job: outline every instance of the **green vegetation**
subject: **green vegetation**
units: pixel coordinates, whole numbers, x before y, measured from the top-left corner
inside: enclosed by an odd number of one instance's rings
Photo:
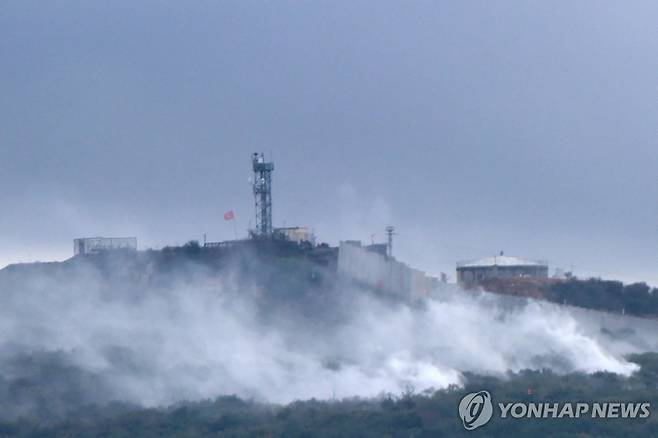
[[[558,303],[562,303],[599,310],[622,313],[645,317],[658,317],[658,289],[649,287],[646,283],[635,283],[627,285],[617,281],[609,281],[598,279],[579,280],[572,279],[567,281],[552,283],[543,290],[544,298]]]
[[[45,422],[29,418],[0,424],[0,436],[54,436],[159,437],[163,436],[186,437],[206,436],[335,437],[393,437],[456,436],[549,436],[572,437],[629,436],[658,436],[658,417],[654,413],[647,419],[515,419],[500,419],[495,415],[491,422],[476,432],[465,432],[457,415],[458,400],[466,393],[483,389],[490,391],[495,403],[522,401],[545,402],[604,402],[608,401],[651,402],[652,410],[658,406],[657,380],[658,376],[658,353],[648,353],[628,358],[641,366],[641,370],[628,378],[609,373],[557,375],[548,370],[515,372],[504,379],[468,374],[464,389],[453,386],[443,390],[417,393],[410,389],[400,396],[384,395],[375,399],[347,399],[339,401],[301,401],[282,406],[242,400],[233,396],[220,397],[215,400],[181,404],[161,409],[139,409],[122,405],[109,405],[103,408],[89,406],[63,421]]]

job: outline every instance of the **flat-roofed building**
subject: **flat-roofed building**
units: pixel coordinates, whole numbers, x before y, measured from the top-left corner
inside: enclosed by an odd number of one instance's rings
[[[522,259],[518,257],[507,256],[501,255],[470,261],[466,261],[457,263],[457,279],[459,284],[465,286],[471,286],[476,285],[486,280],[494,278],[548,278],[548,265],[547,261]]]
[[[74,239],[74,255],[85,254],[91,254],[103,251],[124,249],[131,250],[137,250],[137,237],[114,237],[110,238],[104,237],[87,237]]]
[[[298,227],[282,227],[274,229],[274,234],[283,236],[287,240],[298,243],[304,242],[308,242],[315,245],[315,237],[311,229],[307,227]]]

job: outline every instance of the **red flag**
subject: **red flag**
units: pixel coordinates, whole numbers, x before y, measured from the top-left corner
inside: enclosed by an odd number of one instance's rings
[[[230,210],[224,213],[224,220],[233,220],[234,218],[234,212],[231,210]]]

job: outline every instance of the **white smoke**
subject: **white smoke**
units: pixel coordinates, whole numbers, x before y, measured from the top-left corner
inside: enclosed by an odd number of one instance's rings
[[[377,395],[386,392],[398,393],[411,386],[418,390],[461,384],[463,371],[500,375],[526,368],[551,368],[559,372],[605,370],[628,375],[637,367],[623,359],[623,354],[641,351],[647,347],[639,342],[640,332],[620,338],[603,334],[604,323],[547,303],[515,301],[493,295],[448,291],[420,306],[390,302],[355,288],[342,291],[345,298],[327,306],[326,312],[341,314],[337,319],[299,315],[296,310],[264,312],[259,303],[264,290],[227,280],[222,281],[199,274],[195,279],[164,288],[145,286],[138,293],[111,289],[95,270],[83,270],[74,274],[29,276],[29,282],[14,282],[0,295],[0,351],[5,359],[16,353],[62,351],[76,367],[102,378],[113,392],[105,397],[151,406],[229,394],[281,402],[303,399]],[[2,359],[4,378],[11,378]]]

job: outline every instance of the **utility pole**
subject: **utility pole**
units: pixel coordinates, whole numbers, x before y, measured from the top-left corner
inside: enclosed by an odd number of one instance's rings
[[[393,257],[393,236],[395,233],[395,228],[392,226],[387,226],[385,229],[387,236],[387,253],[388,257]]]

